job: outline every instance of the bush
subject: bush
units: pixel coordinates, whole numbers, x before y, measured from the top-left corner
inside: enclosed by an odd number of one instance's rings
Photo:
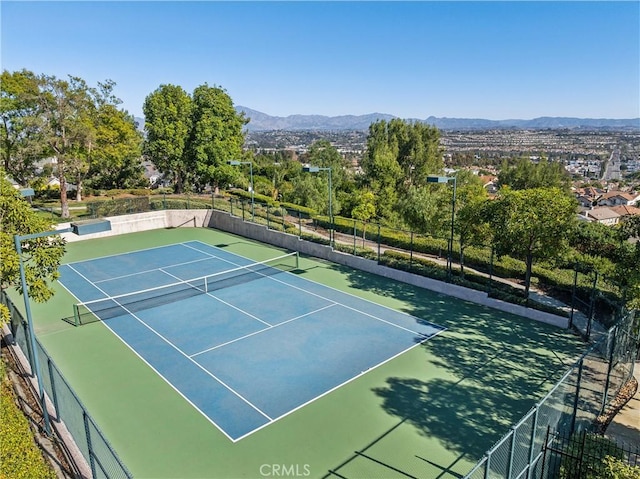
[[[16,405],[14,397],[14,393],[4,368],[4,363],[0,360],[0,462],[1,466],[0,479],[31,479],[35,478],[48,479],[55,479],[56,475],[52,468],[45,460],[40,450],[33,439],[33,434],[27,419]]]
[[[626,468],[624,463],[620,459],[624,457],[624,451],[616,445],[616,443],[602,436],[586,433],[572,435],[566,449],[566,454],[560,464],[559,479],[567,479],[578,477],[588,479],[640,479],[638,472],[640,468]],[[628,473],[632,475],[617,475],[617,472]]]
[[[306,218],[310,218],[316,214],[315,210],[303,206],[297,205],[290,203],[282,202],[284,203],[280,203],[280,206],[285,208],[290,212],[300,213]]]

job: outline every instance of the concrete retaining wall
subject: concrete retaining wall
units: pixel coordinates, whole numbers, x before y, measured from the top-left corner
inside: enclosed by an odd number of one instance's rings
[[[443,294],[521,316],[558,327],[566,329],[570,319],[534,309],[521,306],[488,297],[488,293],[440,281],[380,265],[375,261],[336,251],[331,247],[299,239],[297,236],[268,229],[264,226],[244,221],[227,213],[213,210],[208,226],[279,247],[299,252],[303,254],[327,260],[339,264],[409,284]]]
[[[65,233],[60,235],[69,242],[106,237],[148,230],[181,227],[202,227],[209,223],[210,220],[211,210],[177,210],[171,210],[153,211],[122,216],[106,217],[111,223],[111,230],[103,232],[79,236],[72,233]],[[70,223],[63,223],[58,225],[57,229],[62,229],[70,227]]]

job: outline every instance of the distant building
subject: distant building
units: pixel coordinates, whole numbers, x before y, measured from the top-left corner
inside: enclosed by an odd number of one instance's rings
[[[636,216],[640,215],[640,208],[633,206],[621,205],[617,205],[619,206],[614,206],[609,208],[620,215],[621,219],[628,216]]]
[[[585,217],[590,221],[592,221],[610,226],[616,225],[619,222],[621,215],[614,211],[610,208],[606,207],[597,207],[584,212]]]

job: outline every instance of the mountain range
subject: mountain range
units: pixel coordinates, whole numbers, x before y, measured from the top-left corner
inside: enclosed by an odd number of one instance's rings
[[[500,120],[453,118],[431,116],[425,119],[406,119],[410,121],[421,122],[432,125],[442,130],[481,130],[504,129],[617,129],[640,130],[640,118],[628,119],[604,119],[561,117],[543,117],[527,120],[516,119]],[[236,111],[244,114],[251,121],[245,126],[248,131],[299,130],[357,130],[366,131],[371,124],[379,120],[388,121],[397,117],[389,114],[375,113],[360,115],[327,116],[319,115],[290,115],[285,117],[273,116],[242,106],[236,106]],[[144,126],[144,118],[135,117],[138,127],[142,132]]]
[[[444,130],[476,130],[505,129],[600,129],[640,129],[640,118],[630,119],[603,119],[560,117],[541,117],[529,120],[512,119],[506,120],[473,119],[457,118],[440,118],[432,116],[425,119],[407,119],[411,121],[423,122]],[[284,117],[273,116],[242,106],[236,106],[236,111],[243,112],[250,121],[245,127],[250,131],[287,130],[368,130],[370,124],[378,120],[388,121],[396,117],[390,114],[376,113],[361,115],[328,116],[318,115],[292,115]]]

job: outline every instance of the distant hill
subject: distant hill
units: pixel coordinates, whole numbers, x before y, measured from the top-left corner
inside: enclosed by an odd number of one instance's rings
[[[436,117],[431,116],[423,120],[419,119],[407,119],[411,121],[420,121],[437,127],[442,130],[479,130],[502,129],[627,129],[640,130],[640,118],[630,119],[602,119],[559,117],[541,117],[529,120],[512,119],[508,120],[497,120]],[[325,116],[321,115],[292,115],[285,117],[273,116],[242,106],[236,106],[236,111],[245,113],[246,117],[252,119],[246,127],[250,131],[297,130],[359,130],[366,131],[372,123],[378,120],[388,121],[396,117],[390,114],[374,113],[362,115]],[[144,131],[144,118],[135,117],[139,130]]]
[[[237,106],[236,111],[243,112],[251,120],[247,127],[248,130],[258,131],[271,130],[367,130],[371,124],[378,120],[390,120],[394,118],[393,115],[378,113],[373,113],[365,115],[352,115],[336,116],[332,117],[319,115],[292,115],[285,117],[272,116],[243,106]]]
[[[411,121],[420,121],[444,130],[513,129],[565,129],[640,129],[640,118],[630,119],[588,119],[564,117],[542,117],[529,120],[500,120],[449,118],[439,118],[431,116],[426,119],[407,119]],[[363,115],[324,116],[320,115],[292,115],[285,117],[272,116],[243,106],[237,106],[235,111],[242,112],[251,120],[247,126],[249,131],[283,130],[367,130],[371,124],[378,120],[384,120],[388,121],[396,117],[390,114],[374,113]]]

